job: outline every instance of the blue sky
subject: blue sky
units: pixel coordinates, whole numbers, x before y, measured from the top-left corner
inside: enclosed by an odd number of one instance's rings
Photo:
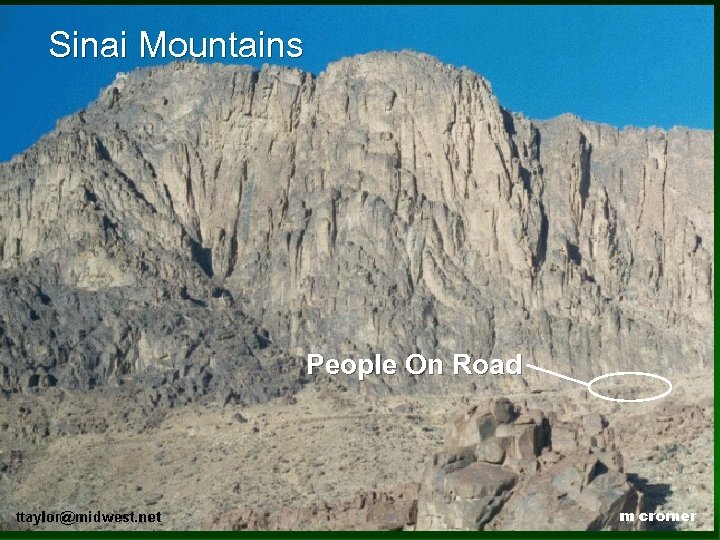
[[[160,61],[139,58],[139,30],[154,32],[164,29],[169,35],[184,37],[226,37],[233,31],[239,36],[257,36],[260,29],[268,36],[303,39],[303,57],[275,61],[319,73],[327,64],[344,56],[375,50],[413,49],[431,54],[448,63],[466,66],[488,78],[503,106],[541,120],[569,111],[591,120],[617,125],[658,126],[665,128],[679,125],[713,130],[714,100],[713,8],[708,6],[585,7],[475,6],[274,7],[232,6],[199,7],[151,6],[23,7],[1,6],[0,11],[0,77],[5,99],[0,100],[0,114],[5,126],[0,132],[0,161],[24,149],[54,127],[56,119],[81,109],[98,96],[99,89],[112,81],[116,73]],[[123,29],[128,35],[128,53],[125,59],[60,59],[50,56],[50,34],[58,29],[93,37],[118,36]]]

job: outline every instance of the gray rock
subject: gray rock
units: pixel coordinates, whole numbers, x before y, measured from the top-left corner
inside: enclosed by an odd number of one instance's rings
[[[604,425],[604,421],[602,416],[596,412],[592,414],[584,415],[582,418],[583,425],[586,435],[596,435],[600,433],[603,429]]]
[[[89,389],[131,377],[174,387],[155,402],[168,406],[209,395],[231,385],[247,402],[266,399],[306,382],[299,365],[309,350],[405,357],[410,350],[445,359],[462,350],[480,354],[523,352],[538,364],[583,379],[627,367],[670,375],[692,357],[697,370],[712,370],[714,133],[684,129],[616,129],[567,115],[538,123],[501,108],[486,80],[466,69],[455,69],[425,55],[405,52],[368,54],[338,61],[317,77],[289,67],[251,67],[180,63],[136,70],[110,84],[87,109],[59,121],[56,129],[0,168],[0,368],[3,388],[30,392],[45,385]],[[415,377],[399,374],[365,383],[365,391],[439,390],[450,384],[485,386],[517,383],[515,377]],[[616,363],[631,357],[632,367]]]
[[[568,454],[574,452],[578,445],[578,437],[577,430],[568,424],[556,424],[552,426],[552,450],[561,454]]]
[[[497,423],[506,424],[513,422],[516,416],[514,406],[508,398],[500,398],[493,401],[491,408],[492,413]]]
[[[148,506],[157,504],[163,497],[164,496],[160,493],[153,493],[145,495],[142,499],[144,504],[148,505]]]
[[[451,419],[445,451],[439,453],[427,464],[418,494],[416,529],[486,530],[587,530],[637,528],[637,523],[619,522],[619,512],[638,513],[642,507],[642,496],[631,484],[622,470],[622,456],[617,452],[588,453],[587,440],[568,428],[572,422],[544,434],[547,419],[541,411],[520,411],[515,424],[500,424],[509,434],[476,441],[475,445],[453,450],[460,443],[472,440],[458,438],[458,426],[474,425],[474,420],[490,416],[482,407],[475,407],[458,414]],[[564,452],[549,451],[558,432],[565,442],[559,445]],[[603,435],[611,438],[611,431],[603,422],[601,432],[591,437]]]
[[[542,442],[540,426],[532,423],[527,425],[518,426],[514,438],[514,457],[519,461],[523,461],[529,459],[534,460],[534,458],[540,454]]]
[[[476,447],[475,456],[478,461],[497,464],[504,463],[506,452],[511,443],[511,439],[507,437],[494,437],[482,442]]]
[[[457,497],[465,499],[476,499],[488,496],[493,497],[513,487],[517,477],[509,470],[504,468],[485,463],[474,463],[468,466],[448,474],[444,477],[444,492],[452,499]]]
[[[492,413],[486,410],[472,409],[469,411],[458,413],[450,422],[446,439],[448,448],[474,446],[495,436],[496,421]]]

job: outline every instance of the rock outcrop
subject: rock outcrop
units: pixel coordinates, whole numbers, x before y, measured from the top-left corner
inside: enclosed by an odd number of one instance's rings
[[[445,442],[446,448],[429,461],[420,487],[416,530],[613,530],[634,528],[639,521],[621,522],[620,513],[637,514],[642,508],[642,495],[632,486],[623,470],[622,457],[613,444],[613,432],[599,414],[586,415],[579,423],[561,423],[537,410],[522,411],[517,415],[514,405],[504,398],[491,403],[487,408],[475,407],[458,415],[451,421]]]
[[[375,491],[358,493],[354,499],[336,502],[330,502],[305,508],[283,508],[275,511],[259,510],[253,508],[241,509],[222,514],[215,515],[208,519],[203,528],[209,530],[400,530],[415,523],[417,511],[417,484],[409,484],[390,491],[380,492]]]
[[[400,359],[413,352],[443,357],[462,352],[493,358],[521,352],[538,364],[586,380],[606,371],[712,369],[714,133],[682,129],[618,129],[567,116],[537,123],[501,108],[484,78],[415,53],[374,53],[334,62],[318,77],[291,68],[222,66],[187,63],[137,70],[111,83],[87,109],[59,121],[57,128],[27,151],[0,166],[0,379],[3,389],[22,390],[49,385],[84,388],[149,377],[184,397],[218,391],[249,401],[290,391],[304,380],[298,363],[311,349],[336,356],[378,353]],[[449,378],[398,376],[365,380],[376,393],[448,385]]]
[[[623,458],[615,444],[615,433],[604,416],[594,413],[561,422],[555,413],[544,414],[541,410],[520,408],[504,397],[458,412],[448,421],[443,450],[429,457],[420,484],[410,484],[383,491],[360,492],[351,500],[329,500],[307,507],[281,506],[268,509],[245,506],[210,516],[204,524],[205,528],[217,530],[574,530],[634,530],[644,525],[637,515],[646,509],[643,494],[624,471]],[[632,516],[633,520],[621,518],[621,513]]]

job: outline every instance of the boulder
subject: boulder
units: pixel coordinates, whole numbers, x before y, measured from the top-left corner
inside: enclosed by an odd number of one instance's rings
[[[454,416],[450,421],[445,450],[436,454],[426,467],[418,494],[417,521],[413,528],[421,530],[584,530],[636,528],[638,523],[619,522],[619,512],[638,512],[642,504],[642,496],[631,484],[623,471],[620,452],[597,449],[597,441],[611,441],[614,436],[601,415],[588,415],[575,421],[561,423],[554,419],[552,427],[545,414],[537,410],[523,410],[505,399],[492,400],[486,407],[474,407]]]

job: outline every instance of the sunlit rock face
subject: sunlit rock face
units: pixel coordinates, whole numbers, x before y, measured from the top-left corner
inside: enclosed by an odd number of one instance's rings
[[[694,130],[618,129],[566,115],[540,123],[502,109],[484,78],[416,53],[373,53],[338,61],[317,77],[292,68],[181,64],[138,70],[118,78],[87,109],[60,121],[56,130],[0,168],[0,376],[4,389],[51,385],[86,388],[137,378],[177,389],[157,398],[182,401],[221,388],[248,402],[266,398],[303,384],[302,359],[311,351],[336,357],[378,354],[402,360],[412,353],[448,358],[457,353],[500,359],[520,353],[537,364],[585,380],[609,371],[638,370],[671,372],[713,368],[713,215],[714,133]],[[370,392],[435,390],[464,377],[412,377],[400,374],[364,381]]]

